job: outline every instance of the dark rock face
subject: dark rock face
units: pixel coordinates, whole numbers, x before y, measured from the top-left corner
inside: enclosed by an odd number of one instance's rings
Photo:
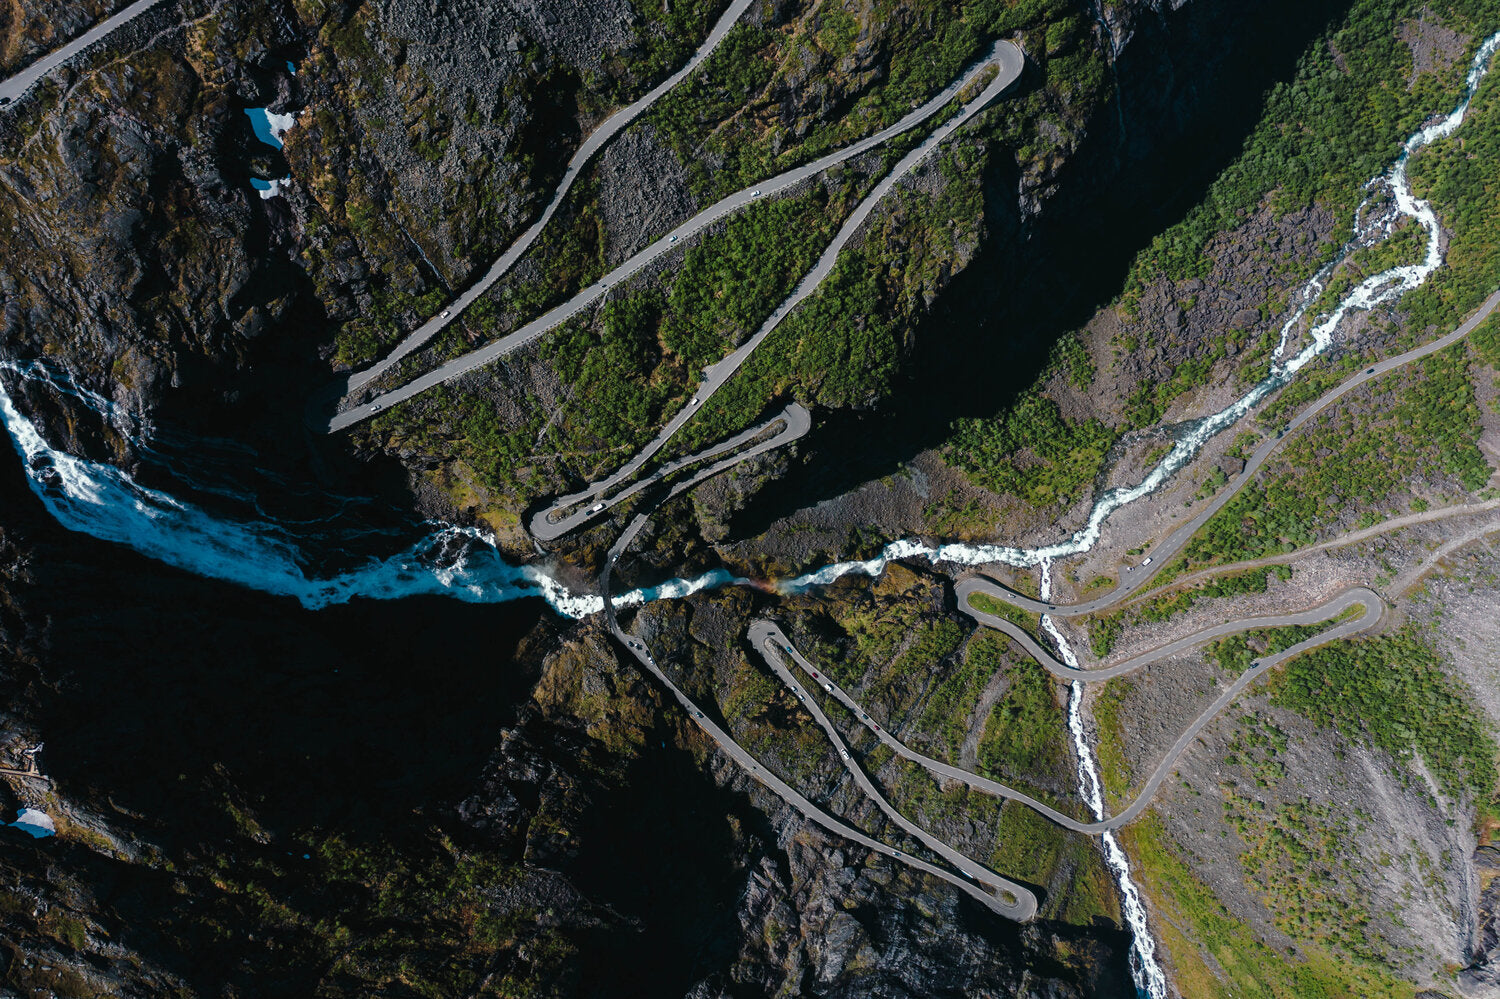
[[[0,556],[0,748],[42,741],[63,835],[0,850],[0,979],[8,989],[131,995],[408,995],[412,978],[440,994],[569,995],[1128,996],[1120,934],[1002,923],[951,893],[809,827],[713,756],[690,727],[587,626],[564,628],[533,606],[480,609],[440,600],[319,612],[188,577],[48,523],[13,469],[4,472]],[[481,269],[535,215],[576,141],[609,109],[663,75],[694,43],[624,1],[306,3],[183,5],[187,28],[150,38],[153,56],[117,63],[101,51],[7,121],[0,146],[0,333],[7,358],[47,358],[134,415],[258,445],[266,465],[304,471],[330,457],[300,427],[305,400],[334,367],[334,329],[358,321],[409,326],[425,306]],[[693,205],[682,166],[644,130],[605,153],[597,167],[609,259],[637,247],[654,210],[681,216]],[[776,84],[785,126],[793,138],[845,107],[891,55],[864,39],[841,62],[809,62]],[[65,394],[28,382],[22,401],[59,447],[131,464],[134,442]],[[1026,182],[998,167],[986,192],[994,235],[1033,233],[1071,147]],[[105,6],[26,4],[30,27],[0,20],[11,66],[91,22]],[[779,456],[704,495],[714,516],[726,519],[780,470]],[[263,105],[298,118],[282,152],[258,144],[242,110]],[[1135,2],[1110,8],[1121,41],[1157,15]],[[293,176],[284,197],[261,200],[249,180]],[[760,12],[770,25],[807,11],[788,2]],[[1119,136],[1089,149],[1093,167],[1114,157]],[[698,3],[700,27],[723,5]]]
[[[80,34],[108,15],[127,6],[130,0],[31,0],[24,4],[8,4],[0,10],[0,74],[9,74]]]
[[[807,826],[716,759],[636,672],[622,669],[594,630],[561,633],[534,608],[352,606],[330,618],[203,582],[65,532],[48,522],[11,471],[4,476],[3,636],[4,751],[46,737],[42,761],[62,835],[40,842],[3,830],[0,978],[9,988],[123,995],[397,995],[403,975],[442,989],[508,982],[540,995],[1096,996],[1089,972],[1057,964],[1048,928],[1007,925],[955,896]],[[1077,940],[1101,969],[1117,958],[1103,945]],[[324,947],[320,925],[343,927]],[[450,910],[455,895],[473,909]]]
[[[1470,966],[1459,972],[1458,981],[1465,995],[1480,996],[1500,995],[1500,850],[1493,846],[1480,846],[1473,857],[1475,869],[1481,880],[1488,882],[1480,894]]]

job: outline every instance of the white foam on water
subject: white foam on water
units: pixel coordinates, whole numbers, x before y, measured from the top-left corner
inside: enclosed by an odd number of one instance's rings
[[[826,584],[848,573],[879,574],[890,560],[915,557],[970,566],[999,563],[1026,568],[1089,551],[1100,539],[1104,522],[1118,509],[1151,494],[1191,460],[1206,442],[1241,419],[1310,362],[1327,351],[1342,320],[1352,311],[1369,309],[1391,301],[1424,283],[1442,264],[1441,229],[1431,205],[1412,194],[1407,178],[1407,163],[1414,152],[1433,141],[1451,135],[1462,122],[1500,42],[1499,32],[1482,43],[1468,72],[1463,100],[1446,117],[1410,136],[1388,175],[1371,183],[1386,183],[1394,194],[1394,213],[1357,226],[1366,237],[1380,225],[1388,236],[1398,216],[1411,217],[1427,231],[1427,242],[1422,263],[1397,266],[1367,277],[1339,302],[1335,309],[1312,327],[1308,344],[1289,360],[1279,360],[1291,328],[1320,294],[1327,275],[1322,269],[1301,289],[1298,308],[1284,328],[1271,373],[1239,399],[1218,412],[1185,425],[1171,449],[1139,484],[1107,490],[1095,503],[1084,526],[1063,540],[1034,548],[986,544],[946,544],[933,547],[912,539],[894,541],[872,560],[841,562],[779,584],[782,591],[795,592]]]
[[[56,828],[53,819],[44,812],[30,808],[22,808],[16,821],[6,824],[11,827],[27,833],[35,838],[45,838],[56,835]]]
[[[510,564],[501,556],[493,536],[476,528],[441,525],[407,550],[325,579],[310,576],[295,537],[273,521],[241,521],[214,515],[196,505],[143,485],[114,465],[87,460],[51,447],[0,385],[0,416],[20,457],[32,490],[56,521],[68,529],[127,546],[151,558],[206,577],[233,582],[262,592],[291,597],[313,610],[357,598],[391,600],[420,595],[444,595],[473,603],[495,603],[540,596],[559,614],[577,619],[603,610],[600,596],[575,593],[538,566]],[[745,582],[719,570],[693,579],[675,579],[621,595],[616,601],[627,606],[693,594],[707,588]],[[114,412],[108,400],[70,386],[70,394],[108,414]],[[21,377],[47,377],[46,370],[34,365],[4,365]],[[48,376],[51,385],[68,384]]]
[[[1151,999],[1164,999],[1168,996],[1165,974],[1156,958],[1156,944],[1150,930],[1140,892],[1131,875],[1128,858],[1112,831],[1106,830],[1102,836],[1105,858],[1119,885],[1124,919],[1131,933],[1130,967],[1138,995]],[[1094,755],[1086,737],[1081,711],[1083,684],[1075,680],[1071,686],[1068,710],[1068,725],[1078,759],[1078,775],[1079,789],[1097,822],[1105,818],[1102,788]],[[1052,639],[1063,662],[1071,668],[1079,668],[1078,658],[1049,615],[1041,615],[1041,626]],[[1041,563],[1040,598],[1045,601],[1051,598],[1051,560]]]
[[[310,578],[295,538],[273,521],[247,522],[220,517],[141,484],[114,466],[79,458],[52,448],[0,385],[0,415],[22,460],[33,492],[63,527],[126,546],[160,561],[201,575],[292,598],[313,609],[354,599],[399,599],[416,595],[444,595],[477,604],[540,596],[559,614],[577,619],[603,610],[602,597],[574,592],[539,567],[511,565],[501,556],[493,536],[474,528],[440,525],[408,550],[326,579]],[[1299,291],[1297,308],[1282,329],[1270,374],[1229,407],[1187,426],[1165,458],[1136,486],[1109,490],[1096,502],[1084,526],[1063,540],[1036,548],[959,544],[931,546],[909,538],[892,542],[873,558],[834,564],[777,585],[790,592],[826,585],[849,573],[878,576],[892,560],[920,557],[963,565],[996,563],[1041,568],[1043,600],[1051,595],[1051,561],[1090,550],[1099,539],[1103,523],[1115,510],[1148,495],[1189,462],[1206,441],[1236,422],[1330,346],[1345,315],[1389,302],[1426,281],[1442,264],[1440,225],[1430,205],[1412,194],[1406,168],[1413,152],[1457,130],[1500,42],[1499,32],[1484,42],[1469,69],[1464,98],[1450,114],[1409,137],[1388,175],[1371,182],[1391,189],[1395,210],[1374,219],[1356,219],[1355,245],[1392,232],[1398,217],[1413,218],[1428,234],[1422,262],[1395,267],[1365,279],[1309,330],[1309,341],[1293,358],[1282,360],[1292,331],[1323,290],[1332,265],[1319,270]],[[1124,917],[1132,932],[1131,968],[1139,992],[1150,999],[1168,995],[1139,891],[1130,875],[1128,859],[1111,831],[1102,834],[1106,861],[1119,880]],[[1103,796],[1094,756],[1085,736],[1081,714],[1081,685],[1073,684],[1067,719],[1079,760],[1079,788],[1096,818],[1103,818]],[[628,607],[749,581],[720,570],[691,579],[676,579],[624,593],[615,602]],[[296,118],[251,108],[257,134],[277,148]],[[41,837],[56,831],[49,816],[28,808],[15,825]],[[1064,662],[1076,667],[1076,655],[1047,615],[1041,621]],[[94,393],[74,393],[109,419],[114,405]],[[286,179],[264,182],[262,197],[274,197]],[[24,378],[41,376],[13,363],[5,367]]]
[[[564,616],[583,616],[603,609],[600,597],[575,594],[538,567],[509,565],[499,554],[492,538],[474,529],[437,524],[433,533],[406,551],[328,579],[309,578],[295,540],[273,522],[257,523],[215,518],[202,509],[143,486],[113,466],[80,459],[51,448],[5,393],[0,392],[0,413],[27,468],[35,492],[63,526],[132,547],[146,555],[200,574],[295,598],[308,607],[320,607],[362,596],[381,600],[438,592],[479,603],[540,595]],[[778,585],[785,592],[825,585],[849,573],[877,576],[891,560],[919,557],[962,565],[998,563],[1027,567],[1087,551],[1098,542],[1105,521],[1115,510],[1150,494],[1193,458],[1207,440],[1236,422],[1331,344],[1333,334],[1346,313],[1386,302],[1423,282],[1441,263],[1440,231],[1431,206],[1412,195],[1406,177],[1406,163],[1415,150],[1458,129],[1500,39],[1500,33],[1484,41],[1470,68],[1464,99],[1453,112],[1409,138],[1386,180],[1394,193],[1397,213],[1416,219],[1429,236],[1423,263],[1396,267],[1366,279],[1312,330],[1309,343],[1235,403],[1184,428],[1170,452],[1136,486],[1110,489],[1097,500],[1084,526],[1065,539],[1036,548],[962,544],[927,545],[911,538],[892,542],[872,559],[838,563]],[[745,582],[719,571],[690,580],[677,580],[621,595],[627,605]],[[295,119],[265,112],[263,122],[277,142]],[[1302,299],[1311,302],[1324,277],[1314,276]],[[108,402],[95,398],[92,403],[103,411]]]

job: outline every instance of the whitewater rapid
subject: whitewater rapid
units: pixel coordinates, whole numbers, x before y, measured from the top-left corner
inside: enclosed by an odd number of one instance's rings
[[[211,515],[201,507],[144,486],[119,469],[53,449],[0,386],[0,414],[25,465],[33,489],[52,515],[67,528],[123,544],[179,568],[297,599],[311,609],[358,598],[391,599],[423,594],[445,594],[473,602],[495,602],[540,595],[560,614],[579,618],[603,609],[600,596],[575,593],[538,566],[507,564],[487,532],[437,523],[424,538],[399,553],[326,578],[310,576],[297,532],[281,522],[236,520]],[[891,542],[873,559],[837,563],[777,585],[785,592],[825,585],[851,572],[877,576],[891,560],[914,558],[965,565],[1000,563],[1027,568],[1088,551],[1099,540],[1104,522],[1115,510],[1151,494],[1196,455],[1206,441],[1231,426],[1333,344],[1338,325],[1349,312],[1386,303],[1423,283],[1442,263],[1439,223],[1430,205],[1413,195],[1405,173],[1410,156],[1421,147],[1453,133],[1461,124],[1500,40],[1499,32],[1482,43],[1468,71],[1463,99],[1450,114],[1409,137],[1389,173],[1370,183],[1387,186],[1393,195],[1393,214],[1357,222],[1354,245],[1365,245],[1378,229],[1389,233],[1397,216],[1412,218],[1427,231],[1427,243],[1421,263],[1397,266],[1365,279],[1309,331],[1308,343],[1290,359],[1283,358],[1293,328],[1323,288],[1329,268],[1323,268],[1301,289],[1296,310],[1284,328],[1269,375],[1230,406],[1186,426],[1167,455],[1136,486],[1110,489],[1097,500],[1084,526],[1063,540],[1034,548],[961,544],[928,545],[912,538]],[[692,579],[677,579],[622,595],[617,601],[627,606],[747,581],[717,570]],[[13,364],[7,367],[17,377],[35,377],[35,369]],[[97,410],[103,402],[97,395],[74,393]]]
[[[235,519],[145,485],[113,465],[77,457],[53,448],[0,384],[0,416],[20,457],[31,488],[53,518],[68,529],[122,545],[167,564],[207,577],[294,599],[311,610],[362,598],[391,600],[420,595],[443,595],[478,604],[539,597],[560,615],[578,619],[603,610],[602,596],[570,590],[543,567],[511,564],[502,557],[493,536],[476,528],[432,523],[424,536],[395,555],[369,558],[353,568],[322,577],[311,571],[310,538],[296,523],[269,518]],[[1443,263],[1439,221],[1432,207],[1412,193],[1407,176],[1408,159],[1419,149],[1453,133],[1460,125],[1500,43],[1499,32],[1483,43],[1469,68],[1463,99],[1450,114],[1410,136],[1389,172],[1369,182],[1372,189],[1389,189],[1392,208],[1378,213],[1356,212],[1353,239],[1299,289],[1272,356],[1271,372],[1232,405],[1185,426],[1171,450],[1137,485],[1107,490],[1094,505],[1084,526],[1061,541],[1033,548],[961,544],[928,545],[912,538],[891,542],[873,559],[837,563],[775,585],[785,593],[826,585],[852,572],[877,577],[892,560],[918,558],[961,565],[1003,564],[1040,568],[1043,600],[1051,596],[1051,562],[1091,550],[1111,513],[1152,493],[1192,459],[1206,442],[1239,420],[1332,345],[1341,322],[1351,312],[1385,304],[1424,283]],[[1365,279],[1308,330],[1306,345],[1287,359],[1294,332],[1323,291],[1333,268],[1350,253],[1389,235],[1400,218],[1413,219],[1428,239],[1421,262],[1394,267]],[[1111,831],[1103,834],[1105,860],[1119,882],[1124,918],[1132,933],[1131,970],[1139,993],[1148,999],[1165,999],[1167,991],[1139,891],[1132,878],[1128,859]],[[1074,682],[1068,705],[1068,724],[1078,758],[1079,789],[1097,820],[1104,817],[1102,788],[1081,715],[1082,686]],[[630,607],[749,581],[719,569],[691,579],[675,579],[622,594],[614,603]],[[18,380],[46,378],[54,389],[67,392],[108,420],[114,418],[108,400],[50,375],[38,366],[13,363],[0,366]],[[1041,621],[1066,664],[1077,666],[1076,656],[1049,617]],[[293,120],[267,115],[264,123],[276,145]],[[143,445],[150,429],[136,426],[133,438]],[[262,195],[275,196],[280,181]]]
[[[24,466],[32,490],[53,518],[67,529],[127,546],[144,555],[205,577],[233,582],[266,593],[294,598],[311,610],[356,599],[397,599],[421,595],[444,595],[475,603],[494,603],[539,596],[561,615],[578,618],[601,611],[604,604],[600,595],[574,592],[538,566],[509,564],[500,554],[494,537],[476,528],[437,524],[411,547],[386,558],[371,558],[358,567],[323,579],[310,574],[303,552],[305,541],[296,526],[266,519],[240,520],[212,514],[202,506],[146,486],[111,464],[84,459],[51,447],[0,385],[0,415]],[[692,579],[675,579],[614,598],[617,605],[631,606],[690,595],[703,589],[744,582],[719,569]],[[0,365],[17,376],[45,380],[111,420],[116,414],[108,400],[45,375],[38,366]]]
[[[792,592],[826,584],[850,572],[877,576],[891,560],[913,558],[971,566],[1000,563],[1028,568],[1089,551],[1100,538],[1105,520],[1120,508],[1148,496],[1191,460],[1206,442],[1241,419],[1334,343],[1334,332],[1352,310],[1367,310],[1392,301],[1424,283],[1443,263],[1440,225],[1431,205],[1411,192],[1406,167],[1412,154],[1432,142],[1451,135],[1462,122],[1500,42],[1499,31],[1483,42],[1470,65],[1461,102],[1447,116],[1413,134],[1388,172],[1370,182],[1370,186],[1387,186],[1394,197],[1391,214],[1356,222],[1356,236],[1334,261],[1322,268],[1293,296],[1299,305],[1285,325],[1268,376],[1223,410],[1184,425],[1170,451],[1136,486],[1109,489],[1096,501],[1084,526],[1062,541],[1033,548],[992,545],[948,544],[933,547],[914,539],[895,540],[873,559],[837,563],[779,585]],[[1310,330],[1307,344],[1290,359],[1283,360],[1292,329],[1322,292],[1327,275],[1345,254],[1369,243],[1375,232],[1391,233],[1398,216],[1414,219],[1428,234],[1422,262],[1396,266],[1365,278]]]
[[[1128,858],[1112,830],[1106,830],[1101,836],[1106,863],[1115,876],[1120,891],[1123,916],[1131,934],[1130,967],[1138,995],[1147,999],[1168,999],[1165,975],[1155,955],[1157,945],[1150,931],[1141,894],[1131,875]],[[1077,757],[1079,790],[1096,821],[1103,821],[1105,816],[1102,786],[1094,755],[1086,737],[1081,710],[1084,684],[1076,680],[1071,684],[1068,708],[1068,726]],[[1041,615],[1041,627],[1052,639],[1062,661],[1073,669],[1081,668],[1076,655],[1049,615]],[[1040,574],[1040,598],[1044,601],[1051,598],[1051,561],[1043,561]]]

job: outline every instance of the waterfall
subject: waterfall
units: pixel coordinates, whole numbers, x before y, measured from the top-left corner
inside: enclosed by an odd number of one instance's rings
[[[1138,995],[1147,999],[1167,999],[1166,977],[1155,957],[1155,940],[1151,935],[1140,893],[1131,876],[1128,858],[1113,832],[1107,829],[1102,836],[1106,864],[1115,875],[1120,890],[1123,916],[1131,934],[1130,965]],[[1071,685],[1068,709],[1068,725],[1077,754],[1079,789],[1097,822],[1105,818],[1102,787],[1093,753],[1085,735],[1081,713],[1083,683],[1075,680]],[[1070,645],[1047,614],[1041,617],[1042,627],[1053,640],[1063,662],[1076,670],[1080,665]],[[1051,560],[1041,562],[1041,600],[1049,600],[1051,595]]]
[[[492,602],[539,595],[561,614],[577,617],[599,611],[600,598],[575,594],[537,566],[511,566],[500,555],[492,537],[481,531],[444,524],[429,525],[427,535],[403,551],[325,579],[308,575],[300,538],[287,524],[219,519],[198,506],[145,487],[114,467],[54,451],[1,390],[0,414],[24,463],[34,491],[63,526],[122,544],[181,568],[276,594],[292,596],[311,609],[361,596],[380,600],[443,592],[467,601]],[[1380,229],[1388,233],[1397,216],[1413,217],[1428,233],[1423,261],[1394,267],[1365,279],[1310,331],[1309,343],[1290,359],[1283,358],[1292,328],[1322,290],[1326,269],[1307,281],[1273,358],[1272,372],[1229,407],[1184,426],[1170,452],[1135,486],[1110,489],[1097,499],[1083,527],[1060,541],[1033,548],[992,545],[947,544],[933,547],[912,539],[895,540],[874,559],[837,563],[776,585],[786,593],[824,585],[852,571],[877,576],[890,560],[919,557],[962,565],[1003,563],[1026,568],[1090,550],[1100,537],[1103,523],[1116,509],[1149,495],[1189,462],[1209,439],[1235,423],[1333,343],[1333,335],[1347,313],[1385,303],[1422,284],[1442,263],[1439,223],[1430,205],[1414,196],[1407,180],[1407,164],[1414,151],[1457,130],[1500,42],[1499,32],[1482,43],[1469,69],[1463,99],[1451,113],[1409,137],[1388,174],[1370,183],[1388,186],[1394,196],[1392,214],[1356,222],[1357,244]],[[721,571],[624,594],[619,601],[627,605],[745,582]],[[36,375],[14,363],[7,367],[22,378]]]
[[[1367,277],[1351,290],[1326,317],[1312,327],[1308,344],[1291,359],[1282,360],[1291,330],[1318,296],[1332,264],[1318,271],[1294,298],[1299,304],[1283,329],[1270,374],[1223,410],[1184,425],[1171,449],[1139,484],[1107,490],[1095,503],[1084,526],[1063,540],[1030,549],[998,545],[947,544],[934,547],[907,538],[893,542],[872,560],[837,563],[779,585],[789,593],[826,584],[850,572],[877,575],[889,560],[916,557],[965,565],[1001,563],[1026,568],[1089,551],[1100,539],[1103,524],[1115,510],[1150,495],[1193,458],[1207,441],[1234,424],[1333,344],[1333,336],[1345,316],[1353,310],[1366,310],[1391,301],[1424,283],[1442,264],[1440,226],[1432,207],[1412,193],[1407,178],[1407,163],[1415,150],[1453,133],[1462,122],[1500,42],[1500,32],[1486,39],[1471,63],[1462,100],[1447,116],[1409,137],[1388,173],[1369,182],[1389,187],[1393,195],[1392,213],[1356,223],[1356,237],[1348,249],[1364,244],[1376,232],[1390,233],[1398,216],[1411,217],[1427,231],[1427,243],[1421,263],[1396,266]]]
[[[577,619],[602,610],[601,596],[573,592],[540,567],[507,563],[490,534],[475,528],[431,523],[417,543],[392,556],[366,559],[360,566],[322,578],[309,574],[304,549],[308,540],[297,525],[268,518],[242,520],[212,514],[202,506],[146,486],[113,465],[80,458],[51,447],[0,385],[0,416],[23,463],[32,491],[61,526],[102,540],[122,544],[154,559],[208,578],[230,581],[262,592],[294,598],[311,610],[356,598],[395,599],[418,595],[446,595],[469,602],[492,603],[540,596],[559,614]],[[621,595],[614,602],[626,606],[685,596],[703,589],[744,582],[719,569],[693,579],[676,579]],[[74,387],[69,394],[114,422],[120,420],[108,400]],[[22,377],[42,378],[44,368],[10,364],[4,368]]]

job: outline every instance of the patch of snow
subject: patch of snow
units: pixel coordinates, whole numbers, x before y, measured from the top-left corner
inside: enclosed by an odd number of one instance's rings
[[[276,113],[263,108],[245,108],[246,115],[250,118],[255,135],[264,144],[278,150],[284,147],[283,138],[296,123],[296,115]],[[288,176],[270,180],[252,177],[251,184],[263,201],[278,196],[283,188],[292,178]]]
[[[11,828],[15,828],[39,839],[56,835],[55,822],[44,812],[30,808],[22,808],[16,821],[8,824]]]
[[[266,108],[246,108],[245,113],[251,120],[253,130],[257,138],[265,144],[279,150],[284,146],[283,137],[296,123],[296,115],[271,112]]]
[[[267,180],[251,177],[251,187],[258,192],[263,201],[277,196],[283,183],[290,178]]]

